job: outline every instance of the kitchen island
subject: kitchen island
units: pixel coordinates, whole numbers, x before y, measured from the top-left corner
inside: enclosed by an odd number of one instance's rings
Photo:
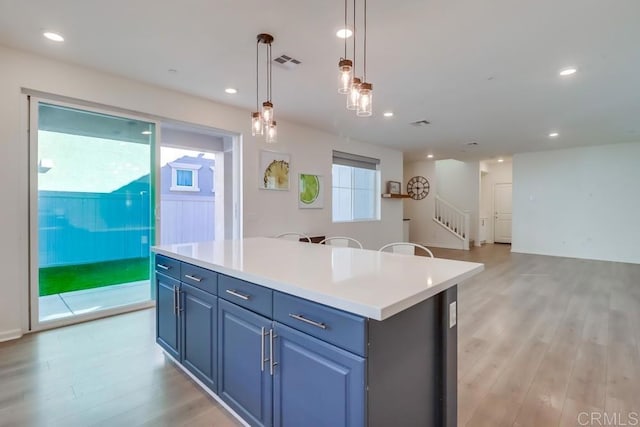
[[[457,284],[483,270],[482,264],[312,244],[267,238],[249,238],[243,240],[211,242],[154,247],[157,297],[157,342],[182,368],[249,425],[266,426],[455,426],[457,407],[457,343],[456,312]]]

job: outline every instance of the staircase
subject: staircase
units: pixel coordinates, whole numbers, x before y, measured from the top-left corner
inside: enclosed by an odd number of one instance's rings
[[[469,250],[470,242],[470,213],[461,210],[457,208],[450,203],[436,195],[435,206],[435,214],[433,220],[462,241],[464,250]]]

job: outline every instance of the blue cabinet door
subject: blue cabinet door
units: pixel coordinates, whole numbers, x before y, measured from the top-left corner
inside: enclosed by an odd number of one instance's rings
[[[338,427],[342,426],[359,427],[365,425],[365,395],[366,391],[365,376],[365,359],[308,335],[276,322],[275,327],[276,338],[274,359],[277,364],[274,377],[274,425],[280,427]]]
[[[272,321],[264,317],[219,298],[218,307],[219,348],[218,361],[218,395],[247,422],[253,426],[272,426],[272,411],[273,383],[269,368],[269,360],[269,339],[268,332],[272,326]]]
[[[162,274],[156,273],[156,294],[157,298],[156,307],[156,342],[168,353],[175,358],[179,360],[179,340],[178,303],[177,299],[179,298],[178,292],[180,285],[179,281]]]
[[[182,283],[180,300],[181,338],[181,360],[184,366],[215,393],[217,389],[217,297],[192,286]]]

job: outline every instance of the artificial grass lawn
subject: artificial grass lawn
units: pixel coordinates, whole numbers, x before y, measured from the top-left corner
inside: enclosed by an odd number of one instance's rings
[[[150,270],[149,257],[84,264],[42,268],[39,271],[39,278],[40,296],[49,295],[72,291],[88,289],[126,283],[148,279]]]

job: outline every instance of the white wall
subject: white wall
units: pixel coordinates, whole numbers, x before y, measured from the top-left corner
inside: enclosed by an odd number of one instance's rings
[[[478,235],[478,219],[480,199],[480,166],[478,161],[468,162],[463,162],[452,159],[438,160],[435,167],[438,190],[438,195],[459,209],[470,213],[471,219],[471,227],[470,236],[477,243],[479,242]]]
[[[409,241],[426,245],[431,244],[435,241],[434,226],[433,220],[435,209],[435,196],[437,193],[435,171],[435,161],[431,160],[424,160],[422,161],[408,162],[404,164],[404,176],[402,192],[406,193],[406,183],[414,176],[424,176],[429,181],[430,187],[430,191],[426,198],[422,200],[404,199],[404,216],[411,219],[410,224],[410,232]]]
[[[358,238],[367,248],[376,248],[387,242],[402,240],[402,204],[392,200],[381,201],[381,221],[344,224],[331,223],[330,187],[332,149],[336,149],[381,159],[382,182],[399,179],[402,175],[402,153],[356,141],[349,141],[334,135],[278,119],[279,144],[267,147],[261,140],[244,134],[249,128],[249,112],[188,95],[74,65],[67,64],[0,46],[0,158],[5,160],[0,171],[0,195],[3,205],[0,211],[0,230],[3,240],[0,250],[3,276],[0,286],[0,340],[18,336],[26,326],[27,313],[28,249],[28,175],[27,108],[21,90],[25,88],[143,113],[230,131],[243,135],[243,200],[245,236],[270,235],[287,230],[297,230],[313,234],[320,233],[328,235],[343,234]],[[258,151],[265,148],[291,153],[291,191],[283,192],[258,190]],[[297,206],[297,186],[295,178],[301,172],[322,174],[325,178],[325,208],[320,210],[299,210]]]
[[[640,143],[632,143],[580,148],[514,155],[513,162],[513,237],[512,251],[518,252],[634,263],[640,263],[640,192],[637,187],[640,182]]]
[[[494,243],[494,188],[496,184],[508,183],[512,183],[512,162],[506,160],[502,163],[493,163],[481,162],[480,168],[482,172],[481,181],[480,201],[479,222],[481,218],[486,218],[486,243]]]

